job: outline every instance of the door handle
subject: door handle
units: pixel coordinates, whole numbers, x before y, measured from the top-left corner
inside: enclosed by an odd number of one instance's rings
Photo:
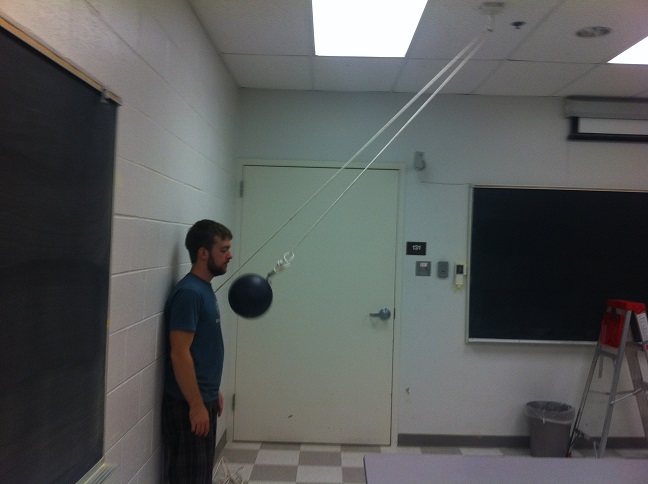
[[[377,317],[384,321],[389,319],[391,316],[391,311],[387,308],[382,308],[376,313],[370,313],[371,318],[372,317]]]

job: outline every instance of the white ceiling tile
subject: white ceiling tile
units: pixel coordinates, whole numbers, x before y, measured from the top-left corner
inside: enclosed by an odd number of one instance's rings
[[[480,2],[461,0],[440,0],[438,1],[429,1],[414,36],[408,53],[408,57],[427,59],[451,59],[478,34],[486,27],[486,17],[480,14],[477,8]]]
[[[616,0],[612,1],[592,0],[567,0],[556,9],[551,14],[533,34],[511,55],[511,59],[541,61],[596,63],[605,62],[640,40],[648,36],[648,2],[644,0]],[[595,38],[582,38],[575,35],[578,30],[593,26],[602,26],[611,28],[612,32],[606,36]]]
[[[312,32],[312,13],[310,0],[189,0],[192,5],[202,18],[206,30],[222,53],[243,54],[291,55],[307,55],[315,53]]]
[[[491,18],[479,9],[484,2],[480,0],[438,0],[429,2],[410,49],[409,56],[413,58],[440,59],[452,59],[472,40],[490,27],[491,31],[486,34],[486,42],[476,54],[474,59],[499,59],[504,58],[517,47],[545,16],[547,11],[551,9],[562,0],[517,0],[505,2],[505,8]],[[510,24],[517,21],[522,21],[526,24],[518,30]]]
[[[439,93],[456,94],[471,93],[500,65],[502,61],[489,61],[471,60],[458,70],[442,89]],[[418,92],[440,73],[449,63],[445,61],[425,60],[414,59],[407,61],[394,90],[398,92]],[[459,61],[448,68],[430,87],[427,92],[434,92],[452,73],[459,65]]]
[[[308,90],[312,88],[309,57],[303,56],[267,56],[245,55],[225,55],[224,58],[239,87],[269,89]]]
[[[584,77],[576,80],[563,89],[559,90],[557,94],[561,96],[575,95],[590,96],[603,96],[610,97],[614,96],[629,97],[638,97],[645,93],[648,88],[648,66],[636,65],[603,64],[594,68]]]
[[[491,95],[532,96],[552,96],[566,85],[587,72],[592,67],[588,65],[513,61],[506,61],[488,78],[486,82],[477,89],[476,94]]]
[[[399,75],[394,88],[395,92],[418,92],[436,76],[441,73],[441,70],[447,65],[448,61],[438,60],[411,59],[406,61],[401,73]],[[426,92],[433,92],[444,79],[440,78]],[[446,71],[444,77],[450,72]]]
[[[344,91],[391,91],[403,63],[403,59],[385,58],[363,58],[313,57],[314,89],[319,90]]]
[[[648,96],[648,85],[643,68],[626,66],[611,68],[604,65],[606,61],[648,35],[648,0],[504,0],[504,9],[491,18],[479,9],[484,0],[429,0],[406,59],[320,58],[314,56],[310,0],[188,0],[239,86],[273,89],[418,92],[443,66],[488,27],[492,27],[482,47],[458,74],[444,87],[442,92],[465,94],[485,94],[533,96],[560,95],[577,91],[581,94],[616,96]],[[602,38],[584,39],[575,36],[575,32],[584,27],[599,25],[613,28],[612,34]],[[519,29],[514,26],[514,22],[522,22]]]
[[[544,21],[547,14],[564,0],[514,0],[505,2],[505,7],[503,11],[492,18],[492,31],[488,36],[484,45],[476,55],[474,59],[505,59]],[[517,22],[525,22],[519,26],[513,26]]]

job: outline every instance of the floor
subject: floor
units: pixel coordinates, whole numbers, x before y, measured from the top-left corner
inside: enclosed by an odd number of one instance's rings
[[[528,449],[514,448],[467,448],[445,447],[373,447],[337,445],[279,444],[261,443],[234,443],[228,443],[217,460],[231,471],[238,473],[244,482],[251,484],[271,483],[275,484],[328,483],[364,483],[363,455],[370,452],[395,453],[426,453],[468,455],[509,456],[531,455]],[[608,449],[604,458],[631,458],[648,459],[648,449]],[[572,452],[572,457],[593,457],[593,450],[578,449]],[[222,464],[218,471],[222,479],[224,468]]]

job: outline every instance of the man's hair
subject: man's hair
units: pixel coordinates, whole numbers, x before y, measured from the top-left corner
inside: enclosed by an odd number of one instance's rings
[[[189,229],[185,239],[185,246],[189,253],[190,259],[192,264],[197,261],[198,250],[203,247],[210,250],[214,243],[214,238],[218,237],[221,241],[226,240],[231,240],[233,237],[231,231],[223,225],[212,220],[205,219],[197,222]]]

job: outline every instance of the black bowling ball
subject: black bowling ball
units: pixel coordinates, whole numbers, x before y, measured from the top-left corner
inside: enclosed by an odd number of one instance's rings
[[[263,277],[257,274],[246,274],[237,278],[230,287],[228,294],[228,301],[233,311],[238,315],[245,318],[255,318],[260,316],[266,312],[272,303],[273,294],[272,289],[268,281]]]

